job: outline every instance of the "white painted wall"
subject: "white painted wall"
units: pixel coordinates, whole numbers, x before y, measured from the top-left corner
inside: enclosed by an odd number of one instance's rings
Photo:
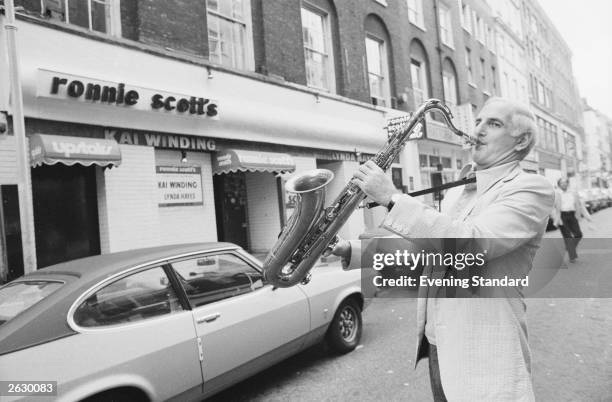
[[[211,154],[199,152],[187,152],[187,163],[181,163],[181,152],[177,150],[166,150],[156,149],[155,154],[155,161],[157,165],[174,166],[197,166],[201,168],[202,176],[203,205],[159,207],[160,237],[160,244],[173,244],[197,242],[217,241],[217,235],[211,161]]]

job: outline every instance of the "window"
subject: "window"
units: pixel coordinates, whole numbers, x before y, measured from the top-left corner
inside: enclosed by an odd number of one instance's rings
[[[333,92],[334,86],[333,64],[331,46],[331,38],[328,15],[312,11],[311,9],[302,8],[301,13],[303,38],[306,67],[307,85],[313,87],[327,90]]]
[[[466,48],[465,56],[465,60],[467,71],[467,76],[468,82],[469,84],[474,85],[473,75],[471,59],[471,50],[468,48]]]
[[[441,161],[443,168],[447,169],[451,169],[452,167],[452,159],[449,157],[443,157],[442,156]]]
[[[439,10],[440,32],[441,42],[450,47],[454,47],[452,27],[451,13],[450,9],[440,3]]]
[[[481,57],[479,67],[481,79],[483,86],[484,90],[485,89],[487,88],[486,77],[485,60],[482,58]]]
[[[444,70],[443,73],[443,87],[445,104],[452,108],[456,106],[458,102],[457,90],[456,79],[454,73],[450,71]]]
[[[250,19],[249,6],[249,1],[237,0],[207,0],[207,17],[208,31],[209,59],[213,62],[226,66],[239,69],[251,68],[250,41],[248,29],[250,29],[249,23]]]
[[[428,159],[428,155],[426,154],[419,154],[419,159],[420,167],[427,167],[429,166]]]
[[[386,59],[385,42],[371,37],[366,37],[366,52],[368,76],[371,100],[374,105],[387,106],[389,102],[389,92],[388,73]]]
[[[191,304],[196,307],[253,291],[263,286],[263,275],[237,256],[230,254],[205,256],[174,262],[171,265],[177,273]]]
[[[461,18],[462,26],[468,33],[472,33],[472,23],[471,10],[470,6],[466,4],[463,0],[462,3],[462,11]]]
[[[392,167],[391,171],[392,175],[392,181],[396,189],[403,190],[404,187],[403,182],[403,175],[402,168],[400,168]]]
[[[424,62],[412,59],[410,68],[412,84],[415,106],[419,105],[429,98],[427,77],[426,70],[426,66]]]
[[[423,13],[423,0],[407,0],[408,12],[408,17],[410,22],[415,25],[423,29],[425,29]]]
[[[163,268],[157,267],[130,275],[105,286],[84,301],[76,310],[74,314],[74,320],[76,324],[85,327],[92,327],[112,325],[134,322],[182,311],[183,309],[173,288]]]
[[[121,25],[119,0],[58,0],[45,3],[46,13],[51,19],[56,19],[94,31],[105,33],[115,36],[121,36]]]
[[[10,320],[23,311],[24,311],[47,297],[61,287],[64,284],[60,282],[39,280],[33,281],[29,281],[13,282],[8,284],[0,289],[0,326]]]
[[[497,95],[497,87],[496,70],[495,66],[492,66],[491,69],[491,90],[492,94]]]

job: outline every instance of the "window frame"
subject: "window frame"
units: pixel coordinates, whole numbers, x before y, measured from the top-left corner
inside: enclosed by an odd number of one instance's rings
[[[438,12],[440,35],[440,39],[442,43],[452,49],[454,49],[454,40],[452,18],[451,12],[452,12],[451,8],[446,5],[442,3],[439,3]]]
[[[390,72],[388,60],[387,44],[385,40],[374,35],[366,31],[365,41],[366,45],[365,65],[367,81],[371,101],[373,98],[377,99],[376,106],[387,107],[391,107],[391,99]],[[370,40],[378,43],[379,54],[381,74],[387,74],[385,75],[380,75],[370,72],[368,66],[367,41]],[[382,98],[378,96],[374,96],[372,93],[372,88],[370,82],[370,75],[378,76],[381,80],[381,86]]]
[[[456,76],[453,72],[443,69],[442,73],[443,89],[444,101],[451,109],[455,108],[458,104],[459,100],[459,96],[457,88],[457,80]],[[450,95],[454,95],[454,99],[449,99]]]
[[[63,19],[60,19],[61,22],[74,27],[75,26],[92,32],[96,32],[116,37],[122,37],[121,24],[121,19],[120,0],[87,0],[88,18],[88,27],[84,27],[70,22],[70,0],[60,0],[63,6]],[[108,11],[105,16],[106,31],[104,32],[93,29],[92,11],[93,11],[92,3],[104,4],[108,7]],[[56,19],[53,16],[51,18]]]
[[[207,22],[206,38],[208,46],[208,61],[218,64],[227,68],[232,68],[238,70],[254,71],[255,69],[253,35],[253,25],[251,11],[251,0],[243,0],[243,14],[244,22],[234,21],[234,18],[225,15],[214,10],[209,9],[208,4],[208,0],[204,0],[206,9],[206,24]],[[240,67],[233,65],[227,65],[220,62],[212,61],[210,55],[211,53],[209,29],[210,25],[209,15],[211,15],[222,20],[234,23],[240,23],[244,25],[245,39],[245,49],[243,49],[244,66]],[[217,0],[220,2],[225,0]]]
[[[84,333],[94,331],[101,331],[140,325],[164,319],[174,315],[190,311],[191,309],[189,305],[185,303],[184,294],[184,290],[176,286],[177,285],[171,269],[165,260],[161,260],[133,267],[115,274],[98,282],[80,295],[71,306],[68,312],[67,320],[70,327],[78,332]],[[175,314],[165,314],[131,322],[126,322],[108,325],[93,326],[89,327],[79,325],[75,319],[75,314],[79,307],[89,298],[106,287],[114,283],[134,275],[137,275],[148,270],[152,270],[158,268],[162,269],[169,281],[169,285],[175,293],[183,310]]]
[[[409,23],[410,23],[424,31],[426,31],[424,20],[423,0],[406,0],[406,3]],[[414,1],[414,8],[410,5],[411,1]],[[414,16],[414,22],[411,17],[411,12]]]
[[[305,57],[305,69],[307,64],[306,51],[310,51],[320,54],[324,54],[327,58],[327,70],[325,74],[326,75],[328,88],[321,87],[308,83],[308,73],[306,76],[307,86],[312,88],[331,93],[336,93],[336,76],[334,54],[333,49],[334,42],[333,42],[331,22],[330,13],[326,10],[307,2],[301,2],[300,11],[305,10],[321,17],[323,29],[323,41],[325,48],[326,54],[314,49],[307,48],[306,44],[302,40],[303,44]],[[301,21],[302,25],[302,33],[304,28],[303,21]]]
[[[413,93],[413,99],[415,103],[415,107],[417,107],[424,101],[429,98],[429,85],[427,71],[428,66],[426,62],[414,57],[410,57],[410,68],[411,86]],[[419,77],[419,81],[421,81],[423,85],[423,88],[418,88],[418,92],[414,85],[413,66],[417,69]],[[421,94],[422,100],[417,100],[416,96],[417,92]]]
[[[266,280],[263,272],[257,264],[249,258],[241,253],[234,250],[226,250],[224,251],[208,252],[196,254],[170,259],[167,260],[167,265],[172,274],[175,278],[180,289],[186,300],[189,305],[190,310],[195,310],[200,308],[218,303],[244,295],[256,292],[271,284]],[[196,305],[189,297],[181,279],[178,271],[174,268],[173,263],[174,263],[213,256],[221,256],[224,255],[231,255],[244,263],[244,264],[262,275],[262,286],[247,292],[243,292],[230,297],[225,297],[199,305]]]

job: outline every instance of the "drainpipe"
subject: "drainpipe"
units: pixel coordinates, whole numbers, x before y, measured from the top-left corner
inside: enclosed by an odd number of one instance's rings
[[[36,260],[32,200],[32,191],[29,161],[29,151],[26,140],[22,90],[19,69],[19,63],[16,39],[17,27],[15,23],[15,13],[14,0],[4,0],[6,20],[4,26],[6,32],[9,67],[9,76],[11,91],[12,124],[17,146],[16,152],[17,158],[19,204],[24,265],[24,272],[27,273],[36,270]]]

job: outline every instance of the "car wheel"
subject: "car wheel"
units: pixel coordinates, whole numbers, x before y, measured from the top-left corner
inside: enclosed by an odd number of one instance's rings
[[[345,299],[340,305],[336,311],[327,332],[326,337],[327,343],[334,352],[342,354],[350,352],[356,348],[360,341],[362,329],[362,321],[361,310],[357,302],[352,299]]]

